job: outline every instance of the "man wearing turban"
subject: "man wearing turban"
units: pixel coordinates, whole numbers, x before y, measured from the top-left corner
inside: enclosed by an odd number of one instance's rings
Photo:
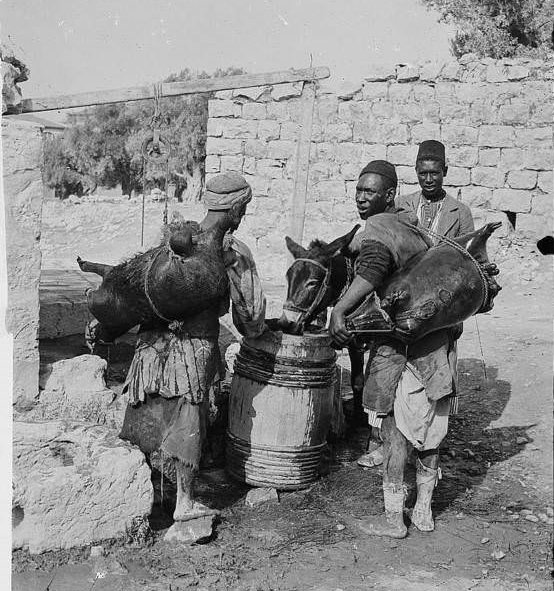
[[[173,517],[176,522],[186,522],[218,513],[193,499],[194,477],[199,468],[203,444],[205,440],[209,390],[221,374],[222,366],[218,344],[219,320],[229,309],[229,301],[221,301],[218,309],[205,311],[176,325],[164,323],[151,327],[141,327],[134,356],[124,387],[129,397],[129,401],[120,437],[137,445],[146,454],[158,451],[176,464],[177,500]],[[223,257],[229,281],[233,323],[243,336],[258,337],[266,328],[264,323],[266,303],[254,261],[247,246],[234,237],[233,233],[238,227],[252,198],[251,188],[243,177],[236,173],[222,173],[207,181],[204,196],[207,212],[201,223],[185,222],[196,234],[206,231],[220,223],[225,216],[231,216],[232,225],[223,242]]]
[[[418,488],[417,500],[412,515],[412,524],[422,531],[432,531],[434,525],[431,509],[431,499],[438,476],[438,447],[447,431],[453,376],[448,360],[448,335],[446,331],[438,331],[409,346],[387,336],[376,338],[370,343],[363,393],[363,404],[370,426],[377,428],[384,443],[383,491],[385,515],[379,518],[361,520],[358,525],[365,533],[402,539],[407,533],[403,515],[405,496],[404,473],[409,443],[417,450],[418,471],[416,476]],[[385,280],[396,271],[403,268],[411,258],[427,250],[433,244],[414,224],[415,218],[395,207],[397,180],[394,166],[386,161],[372,161],[361,171],[356,188],[356,203],[360,217],[367,221],[364,231],[356,236],[351,247],[354,253],[359,252],[356,262],[356,274],[348,290],[333,309],[328,329],[334,341],[343,346],[350,344],[353,336],[346,328],[345,316],[371,294],[382,295],[380,290]]]

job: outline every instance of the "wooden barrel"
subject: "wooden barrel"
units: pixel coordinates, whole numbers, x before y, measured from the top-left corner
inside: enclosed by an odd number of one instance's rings
[[[230,390],[227,453],[227,470],[234,478],[252,485],[286,490],[303,489],[318,478],[321,459],[332,417],[336,353],[330,346],[330,339],[326,333],[297,336],[269,331],[257,339],[244,339],[234,365],[234,374]]]

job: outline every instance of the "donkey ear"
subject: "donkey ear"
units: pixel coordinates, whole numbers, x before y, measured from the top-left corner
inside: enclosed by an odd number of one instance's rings
[[[361,226],[358,223],[352,230],[345,235],[338,238],[334,240],[326,246],[325,251],[328,256],[333,256],[338,253],[343,249],[350,244],[356,233]]]
[[[307,254],[307,250],[293,240],[289,237],[285,235],[285,240],[287,248],[292,255],[295,259],[300,258],[304,258]]]

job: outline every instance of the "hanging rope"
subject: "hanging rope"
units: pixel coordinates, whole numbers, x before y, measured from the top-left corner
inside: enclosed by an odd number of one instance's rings
[[[147,135],[143,142],[141,147],[142,161],[142,176],[143,186],[142,205],[141,228],[141,248],[144,244],[145,204],[147,168],[148,163],[158,164],[165,164],[165,173],[164,184],[165,200],[163,218],[164,229],[168,224],[168,200],[169,178],[169,165],[171,153],[171,146],[168,140],[161,135],[161,131],[162,125],[169,125],[169,118],[163,116],[161,105],[161,100],[163,96],[163,87],[162,83],[154,84],[153,91],[154,110],[151,117],[149,126],[151,130]]]

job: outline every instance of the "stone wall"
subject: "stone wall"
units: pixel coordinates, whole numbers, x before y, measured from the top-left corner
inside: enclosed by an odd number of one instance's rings
[[[304,242],[317,236],[328,240],[350,229],[357,219],[354,203],[355,185],[360,168],[372,159],[386,158],[397,166],[402,194],[418,189],[414,166],[418,143],[426,139],[439,139],[446,145],[449,169],[444,188],[472,208],[477,224],[498,218],[505,223],[501,234],[523,239],[541,236],[552,229],[553,161],[553,64],[534,60],[476,60],[467,55],[459,61],[442,65],[426,64],[420,67],[403,66],[371,72],[362,83],[337,91],[326,90],[325,81],[318,86],[314,109]],[[284,84],[274,86],[219,92],[209,105],[206,175],[232,170],[242,172],[253,186],[255,196],[240,232],[252,248],[263,279],[270,280],[283,277],[286,261],[283,237],[288,231],[301,117],[302,84]]]
[[[23,406],[34,399],[38,394],[39,354],[38,349],[39,307],[39,285],[41,261],[40,240],[41,211],[43,195],[41,168],[43,153],[41,128],[31,124],[3,118],[2,124],[3,180],[7,251],[8,307],[6,318],[7,329],[13,336],[13,402],[18,406]]]

